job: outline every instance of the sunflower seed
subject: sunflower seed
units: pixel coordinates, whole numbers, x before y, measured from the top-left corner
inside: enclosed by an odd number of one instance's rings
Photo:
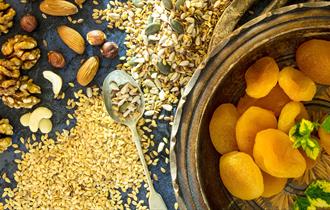
[[[132,0],[132,2],[135,7],[142,8],[144,5],[144,3],[140,0]]]

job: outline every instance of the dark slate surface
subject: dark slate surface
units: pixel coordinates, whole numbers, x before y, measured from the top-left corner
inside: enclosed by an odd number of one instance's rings
[[[94,47],[87,45],[86,51],[84,55],[78,55],[66,47],[59,38],[56,32],[57,25],[65,24],[76,29],[83,35],[93,29],[100,29],[106,32],[109,41],[113,41],[118,43],[120,50],[119,55],[115,60],[102,59],[101,67],[94,80],[91,85],[101,85],[105,76],[115,68],[119,62],[119,57],[125,55],[125,48],[124,43],[125,33],[115,29],[111,30],[107,29],[105,24],[99,25],[95,24],[91,17],[92,11],[92,6],[91,1],[87,1],[83,9],[76,15],[72,19],[85,18],[84,24],[72,25],[66,18],[60,17],[49,17],[45,19],[42,18],[38,8],[38,1],[26,5],[18,3],[18,0],[7,0],[14,7],[17,12],[14,26],[9,33],[0,37],[0,44],[4,43],[6,39],[16,34],[27,34],[19,28],[19,19],[23,14],[30,13],[36,16],[39,22],[39,26],[37,30],[30,35],[37,39],[42,52],[42,56],[36,67],[27,72],[22,72],[33,78],[36,83],[41,86],[43,94],[41,96],[42,101],[38,106],[45,106],[51,108],[54,112],[53,120],[54,128],[50,136],[54,135],[54,131],[60,131],[65,128],[67,129],[73,126],[73,122],[69,127],[65,125],[66,115],[70,112],[65,108],[67,100],[54,100],[50,84],[42,76],[42,70],[52,70],[61,75],[64,81],[64,85],[62,91],[66,93],[66,98],[73,98],[73,92],[82,88],[75,81],[76,72],[80,65],[81,60],[92,55],[100,55],[98,47]],[[171,177],[169,171],[169,164],[165,165],[165,153],[160,155],[160,162],[157,167],[150,167],[150,170],[158,175],[159,179],[154,185],[157,191],[161,193],[169,209],[173,209],[175,199],[171,183]],[[21,135],[24,137],[30,135],[27,128],[22,127],[19,122],[19,117],[30,110],[23,109],[19,110],[9,108],[5,106],[0,101],[0,116],[3,118],[8,118],[13,125],[15,134],[13,142],[19,145],[21,150],[25,150],[18,139]],[[13,183],[9,184],[5,183],[0,179],[0,193],[1,195],[4,187],[16,187],[13,178],[13,173],[17,168],[13,160],[21,157],[13,153],[14,149],[10,147],[7,151],[0,155],[0,175],[2,175],[5,171]],[[61,70],[53,70],[47,61],[47,52],[51,50],[57,50],[62,52],[67,60],[67,64],[65,68]],[[169,127],[165,121],[160,121],[158,129],[154,131],[156,142],[160,142],[163,136],[169,137],[170,133]],[[248,14],[240,24],[254,17],[255,15]],[[145,199],[146,190],[141,190],[140,198]],[[257,12],[260,11],[260,6],[256,5],[251,9]],[[166,168],[166,174],[160,173],[160,167]],[[75,82],[74,88],[69,87],[68,82]],[[42,40],[47,40],[48,47],[43,46]],[[99,5],[98,8],[104,8],[105,2]],[[154,150],[157,150],[158,143],[156,144]],[[0,201],[4,201],[1,197]]]

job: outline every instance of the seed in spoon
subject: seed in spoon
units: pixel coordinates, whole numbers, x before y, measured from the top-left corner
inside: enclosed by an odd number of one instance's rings
[[[112,105],[112,109],[114,114],[121,119],[130,118],[132,118],[138,115],[139,115],[139,109],[138,109],[141,103],[141,97],[139,93],[139,89],[131,84],[127,83],[119,85],[115,82],[111,82],[110,84],[111,90],[111,94],[110,94]]]

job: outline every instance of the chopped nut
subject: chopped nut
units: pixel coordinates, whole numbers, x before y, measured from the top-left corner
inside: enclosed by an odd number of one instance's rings
[[[4,0],[0,0],[0,35],[3,33],[8,33],[10,28],[13,26],[13,20],[16,13],[14,9],[10,7],[10,5],[6,3],[5,2]]]
[[[27,32],[33,32],[36,28],[38,25],[38,23],[36,17],[30,14],[27,14],[22,17],[20,21],[20,25],[23,30]]]
[[[114,58],[118,55],[118,50],[119,52],[118,45],[116,43],[112,42],[107,42],[105,43],[104,43],[102,47],[101,52],[104,57],[113,59]]]
[[[12,143],[12,138],[7,136],[12,136],[13,134],[13,128],[10,124],[8,119],[0,119],[0,152],[4,152]]]
[[[100,30],[93,30],[89,32],[88,32],[86,36],[86,38],[89,44],[93,46],[96,46],[101,45],[105,42],[106,38],[106,36],[104,32]]]

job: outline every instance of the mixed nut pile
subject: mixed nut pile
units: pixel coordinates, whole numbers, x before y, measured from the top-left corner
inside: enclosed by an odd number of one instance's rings
[[[28,152],[22,152],[15,143],[14,153],[21,154],[21,159],[15,159],[19,169],[13,174],[18,187],[4,189],[2,196],[5,202],[4,207],[11,209],[34,209],[40,207],[55,208],[101,209],[105,208],[120,209],[126,208],[147,209],[145,201],[138,198],[138,193],[149,188],[145,183],[142,169],[128,129],[113,122],[107,115],[97,87],[86,87],[86,96],[81,89],[74,93],[75,98],[68,98],[66,109],[76,109],[74,115],[69,114],[65,125],[76,124],[72,129],[56,132],[56,140],[48,136],[53,127],[52,117],[54,112],[46,107],[34,107],[40,100],[41,88],[28,77],[21,74],[34,67],[40,58],[40,51],[34,38],[27,35],[17,35],[8,40],[1,49],[5,59],[0,60],[0,95],[4,103],[11,108],[32,108],[20,118],[21,124],[29,129],[33,134],[27,138],[20,138],[22,146],[26,148]],[[127,48],[126,55],[118,58],[123,62],[116,67],[127,72],[140,84],[142,90],[128,83],[123,85],[112,84],[112,102],[119,117],[126,118],[135,117],[141,104],[140,90],[144,95],[146,107],[145,117],[140,120],[138,125],[146,160],[150,167],[159,166],[161,173],[168,173],[169,155],[169,143],[166,137],[156,141],[152,131],[158,127],[158,120],[164,120],[171,124],[173,119],[173,113],[181,92],[196,68],[207,54],[207,49],[213,30],[218,18],[230,1],[226,0],[128,0],[127,2],[109,1],[107,8],[93,10],[92,17],[97,24],[107,21],[108,29],[117,28],[126,32],[125,44]],[[75,80],[82,86],[89,86],[98,73],[102,59],[113,59],[118,57],[119,45],[110,41],[102,30],[92,30],[84,35],[67,24],[56,27],[56,32],[65,45],[77,55],[85,55],[86,43],[99,49],[102,56],[93,55],[82,61]],[[43,0],[37,3],[44,19],[50,16],[66,17],[70,24],[81,24],[85,19],[74,20],[72,16],[78,13],[84,6],[86,0],[75,0],[74,3],[66,0]],[[42,75],[51,84],[55,99],[66,99],[62,90],[63,80],[58,72],[51,70],[43,70]],[[0,33],[6,33],[13,24],[14,11],[9,5],[0,0],[0,25]],[[62,69],[68,66],[67,58],[58,50],[50,50],[47,54],[49,65],[56,69]],[[29,34],[38,28],[38,21],[31,13],[21,17],[20,27]],[[158,181],[157,173],[152,173],[153,180]],[[12,134],[4,133],[0,130],[0,134],[5,134],[8,140]],[[92,0],[92,4],[98,7],[98,0]],[[122,197],[122,191],[127,193],[126,198]],[[174,203],[174,208],[178,209],[178,204]],[[11,183],[6,176],[5,182]],[[40,137],[34,133],[43,133]],[[68,84],[73,87],[73,83]]]

